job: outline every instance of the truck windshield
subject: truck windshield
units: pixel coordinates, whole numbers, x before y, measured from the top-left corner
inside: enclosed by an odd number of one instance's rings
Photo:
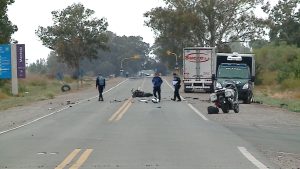
[[[251,76],[249,76],[250,73],[248,67],[221,67],[223,66],[219,67],[218,74],[218,78],[227,78],[232,79],[230,78],[241,79],[247,79]]]

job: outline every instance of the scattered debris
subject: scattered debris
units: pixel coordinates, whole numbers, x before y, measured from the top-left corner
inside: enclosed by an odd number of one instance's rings
[[[151,97],[154,95],[151,93],[147,93],[143,91],[139,90],[133,90],[132,88],[131,93],[132,91],[132,96],[133,98],[138,97]]]
[[[213,106],[210,106],[207,108],[208,114],[218,114],[219,113],[219,109],[218,108]]]
[[[154,97],[151,101],[154,103],[158,103],[159,101],[159,99],[155,98]]]

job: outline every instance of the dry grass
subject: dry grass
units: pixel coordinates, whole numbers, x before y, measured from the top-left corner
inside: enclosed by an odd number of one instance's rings
[[[0,100],[3,100],[8,98],[9,96],[4,93],[0,92]]]
[[[260,101],[266,104],[270,105],[287,109],[291,111],[300,112],[300,90],[291,90],[287,91],[279,90],[280,87],[270,86],[259,86],[255,88],[255,92],[254,96],[256,101]]]
[[[19,95],[14,97],[10,95],[9,95],[11,88],[9,83],[5,84],[5,86],[1,88],[0,93],[0,110],[4,110],[13,107],[24,105],[26,105],[33,102],[47,99],[51,99],[55,98],[55,96],[62,94],[63,94],[61,90],[62,83],[54,79],[50,79],[45,76],[39,75],[34,75],[30,74],[25,78],[27,79],[19,79]],[[68,79],[69,83],[68,83],[71,87],[72,90],[69,92],[74,92],[76,89],[77,84],[75,80]],[[83,87],[90,86],[88,85],[83,85]]]

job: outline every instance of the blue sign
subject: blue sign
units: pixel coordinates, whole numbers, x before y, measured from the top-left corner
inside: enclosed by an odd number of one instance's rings
[[[4,45],[0,45],[0,79],[10,79],[11,77],[11,48],[10,44],[6,44]]]

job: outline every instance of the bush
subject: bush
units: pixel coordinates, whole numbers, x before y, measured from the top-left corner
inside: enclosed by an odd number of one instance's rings
[[[274,82],[276,82],[277,73],[275,72],[270,72],[269,71],[261,73],[260,78],[262,79],[262,83],[263,85],[267,85],[271,86],[269,85],[274,85]]]
[[[9,83],[4,84],[2,87],[1,86],[0,92],[7,95],[11,95],[11,84]]]
[[[55,97],[53,93],[47,93],[46,95],[47,99],[54,99],[54,97]]]
[[[285,90],[291,90],[300,89],[300,79],[287,79],[281,83],[281,88]]]

